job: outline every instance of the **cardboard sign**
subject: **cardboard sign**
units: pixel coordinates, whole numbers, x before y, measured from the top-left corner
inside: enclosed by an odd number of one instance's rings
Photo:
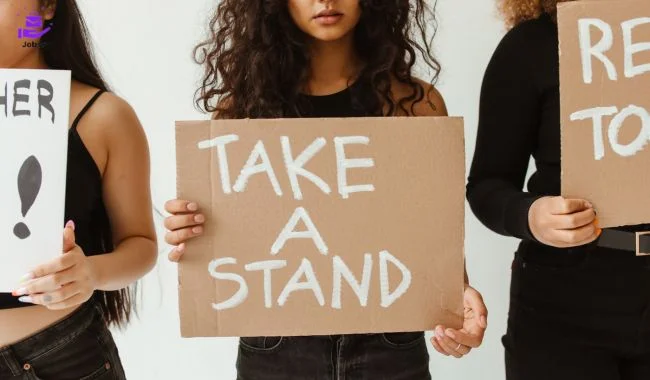
[[[563,197],[587,199],[594,204],[602,228],[650,223],[650,203],[647,198],[650,187],[650,176],[647,171],[650,164],[650,36],[650,2],[646,0],[604,1],[583,1],[563,3],[559,7],[560,60],[562,125],[562,193]]]
[[[297,119],[177,122],[178,198],[197,201],[208,218],[205,235],[190,242],[179,268],[181,328],[183,337],[210,336],[286,336],[431,330],[438,323],[462,327],[464,216],[464,139],[462,118],[362,118],[358,119]]]
[[[0,69],[0,162],[0,197],[2,204],[0,215],[0,265],[0,292],[10,292],[18,287],[20,278],[35,266],[43,263],[62,253],[62,247],[65,194],[70,93],[70,72],[49,70],[18,70]]]

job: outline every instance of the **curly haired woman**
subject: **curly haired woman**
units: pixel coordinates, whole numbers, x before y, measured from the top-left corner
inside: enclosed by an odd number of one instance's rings
[[[610,380],[650,379],[650,258],[635,256],[635,231],[648,231],[648,226],[632,226],[615,230],[600,230],[593,206],[586,200],[560,198],[560,113],[558,35],[555,13],[557,3],[552,0],[501,0],[501,10],[510,29],[495,52],[485,74],[481,97],[478,138],[467,190],[468,199],[474,212],[484,224],[497,233],[521,239],[512,267],[511,298],[507,333],[503,339],[506,355],[506,371],[508,380],[561,380],[565,379]],[[522,191],[531,155],[535,159],[536,171],[528,181],[527,192]]]
[[[414,77],[412,72],[418,52],[437,77],[439,65],[431,54],[427,15],[432,15],[424,0],[396,1],[372,0],[222,0],[210,25],[211,37],[197,48],[199,63],[206,65],[206,72],[197,102],[206,110],[221,118],[340,117],[446,115],[445,102],[432,85]],[[306,337],[265,337],[241,339],[237,367],[239,380],[305,379],[328,380],[333,378],[362,379],[420,380],[430,378],[427,346],[422,332],[407,333]],[[479,294],[468,285],[465,292],[466,307],[473,309],[461,330],[446,330],[440,325],[432,344],[440,353],[461,357],[481,343],[486,325],[486,310]],[[185,253],[185,241],[202,234],[205,218],[196,203],[183,200],[171,200],[165,209],[174,215],[166,220],[167,242],[178,247],[170,254],[171,261],[178,261]]]

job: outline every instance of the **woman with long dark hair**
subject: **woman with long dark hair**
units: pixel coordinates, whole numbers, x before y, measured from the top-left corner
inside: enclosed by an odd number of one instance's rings
[[[601,230],[593,207],[587,200],[561,198],[561,180],[559,61],[558,30],[556,18],[557,0],[500,0],[501,10],[510,29],[496,50],[485,74],[481,98],[478,137],[466,194],[473,211],[484,224],[497,233],[522,239],[513,261],[508,328],[504,339],[507,379],[512,380],[633,380],[650,379],[650,257],[635,257],[635,231],[647,231],[649,226],[629,226],[624,228]],[[536,170],[529,179],[526,192],[522,190],[531,156],[535,159]]]
[[[0,68],[69,70],[72,74],[65,214],[65,227],[63,231],[63,251],[59,257],[33,269],[16,288],[13,294],[0,294],[0,379],[124,379],[125,375],[108,325],[124,326],[128,322],[134,301],[127,287],[153,268],[156,257],[156,244],[149,188],[149,153],[145,135],[135,113],[125,101],[110,93],[93,60],[85,25],[74,0],[0,0]],[[50,30],[40,38],[32,41],[37,47],[23,47],[25,41],[16,38],[16,31],[24,25],[26,16],[34,12],[40,13]]]
[[[354,0],[222,0],[210,24],[210,37],[195,49],[196,60],[206,68],[197,99],[198,105],[217,118],[348,117],[377,116],[447,116],[444,100],[432,85],[414,77],[413,70],[418,54],[433,74],[432,81],[436,80],[440,66],[431,53],[431,33],[428,27],[434,25],[433,12],[424,0],[396,1]],[[261,337],[240,339],[237,379],[367,379],[420,380],[430,378],[427,346],[422,332],[407,333],[306,337]],[[481,343],[486,325],[486,310],[479,293],[467,285],[465,292],[466,316],[464,329],[448,331],[439,325],[431,344],[443,354],[461,357]],[[173,215],[166,220],[167,242],[177,247],[170,253],[170,260],[178,262],[185,253],[185,241],[202,234],[206,217],[195,202],[172,199],[165,207]]]

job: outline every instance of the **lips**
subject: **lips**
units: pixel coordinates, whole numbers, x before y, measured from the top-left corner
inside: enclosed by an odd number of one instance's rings
[[[320,18],[335,17],[344,15],[342,13],[335,10],[324,10],[320,12],[313,18]]]
[[[323,10],[316,15],[313,20],[321,26],[328,27],[333,26],[338,24],[343,17],[343,13],[339,12],[335,10]]]

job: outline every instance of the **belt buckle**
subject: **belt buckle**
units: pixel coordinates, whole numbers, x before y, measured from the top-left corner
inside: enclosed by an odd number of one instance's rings
[[[650,235],[650,231],[646,232],[635,232],[636,246],[636,256],[650,256],[650,252],[640,252],[640,238],[641,236]]]

